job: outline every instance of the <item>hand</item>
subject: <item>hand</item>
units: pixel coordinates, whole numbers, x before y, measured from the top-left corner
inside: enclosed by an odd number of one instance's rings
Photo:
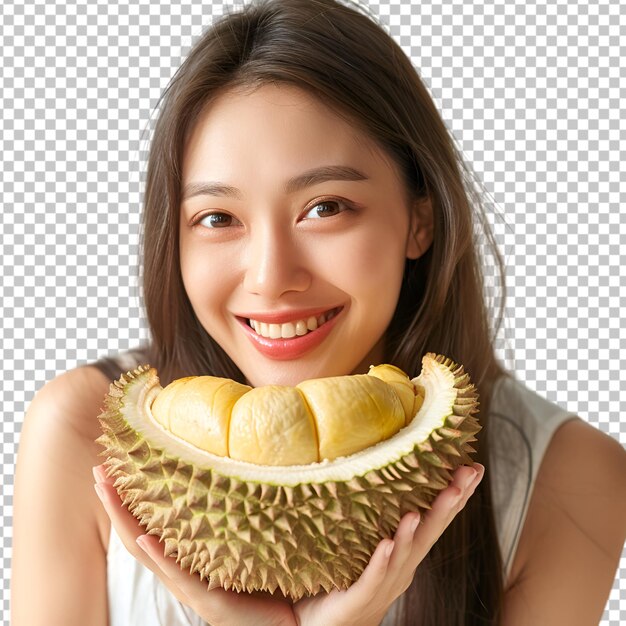
[[[393,540],[387,539],[380,542],[359,579],[345,591],[336,591],[303,599],[293,606],[298,624],[356,626],[378,626],[394,601],[407,590],[412,581],[417,567],[454,518],[463,508],[481,480],[485,469],[481,464],[474,464],[474,468],[463,466],[455,471],[453,481],[437,495],[430,510],[424,513],[421,521],[419,513],[408,513],[401,520]]]
[[[484,472],[483,465],[475,464],[475,469],[463,466],[456,470],[452,483],[439,493],[421,523],[419,513],[408,513],[402,519],[393,539],[385,539],[380,542],[360,578],[347,590],[321,593],[292,604],[263,593],[248,594],[220,589],[207,590],[207,582],[181,569],[174,559],[163,556],[163,546],[155,536],[147,535],[136,519],[122,504],[111,479],[107,478],[103,466],[94,467],[96,490],[117,533],[131,554],[154,573],[180,602],[190,607],[203,619],[213,626],[231,625],[280,626],[377,626],[382,620],[389,607],[410,585],[416,568],[456,515],[462,509],[480,481]]]
[[[212,626],[232,625],[251,626],[297,626],[290,603],[272,598],[270,594],[253,594],[239,593],[218,588],[208,591],[208,582],[200,580],[199,576],[181,569],[180,565],[172,558],[164,556],[164,547],[155,535],[145,535],[145,530],[123,504],[113,485],[113,479],[107,477],[104,464],[93,468],[96,490],[115,530],[128,551],[141,563],[153,572],[180,602],[194,610],[200,617]]]

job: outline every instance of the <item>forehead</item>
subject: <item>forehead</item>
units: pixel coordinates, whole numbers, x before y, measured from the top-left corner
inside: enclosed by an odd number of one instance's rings
[[[394,165],[386,152],[361,128],[318,98],[296,86],[266,84],[253,90],[233,89],[220,94],[203,109],[190,133],[186,143],[183,161],[183,177],[193,176],[198,168],[225,166],[224,160],[236,158],[239,163],[254,161],[272,162],[277,160],[295,168],[319,165],[321,163],[346,161],[356,165],[394,169]]]

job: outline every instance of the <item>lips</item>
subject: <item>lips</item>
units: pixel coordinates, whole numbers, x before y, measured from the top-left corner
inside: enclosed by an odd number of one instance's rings
[[[333,309],[327,309],[325,313],[335,312],[333,316],[320,326],[304,335],[291,338],[277,338],[265,337],[257,333],[249,324],[247,318],[236,316],[237,320],[254,347],[265,356],[277,360],[287,360],[297,358],[318,346],[329,334],[343,313],[344,307],[337,307]],[[303,319],[301,312],[296,319],[292,314],[292,320]],[[263,316],[266,320],[269,316]],[[324,313],[323,309],[320,314]]]

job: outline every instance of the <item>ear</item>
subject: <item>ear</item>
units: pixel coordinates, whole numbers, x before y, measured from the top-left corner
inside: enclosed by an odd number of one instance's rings
[[[428,249],[432,243],[433,237],[433,212],[430,197],[417,199],[411,208],[409,231],[406,249],[406,257],[413,260],[417,259],[423,255]]]

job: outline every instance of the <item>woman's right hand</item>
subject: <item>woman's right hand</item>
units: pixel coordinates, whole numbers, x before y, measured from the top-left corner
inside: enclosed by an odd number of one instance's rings
[[[178,600],[196,612],[200,617],[213,626],[375,626],[380,623],[390,605],[408,586],[418,565],[452,520],[462,509],[482,478],[484,467],[477,464],[475,470],[469,467],[460,467],[455,471],[452,483],[438,494],[422,523],[413,532],[412,523],[420,518],[416,513],[409,513],[403,517],[393,540],[385,539],[380,542],[360,578],[347,590],[321,593],[293,604],[285,599],[277,599],[267,593],[239,593],[219,588],[208,590],[206,581],[201,581],[198,575],[182,570],[173,558],[163,556],[163,546],[155,536],[147,535],[136,519],[123,505],[110,479],[106,477],[103,466],[95,467],[96,489],[116,531],[126,547],[136,559],[153,571]],[[387,554],[388,547],[394,548]]]
[[[145,529],[123,504],[113,484],[113,479],[106,477],[104,465],[92,468],[96,482],[95,488],[116,532],[127,549],[136,559],[153,572],[180,602],[190,608],[212,626],[297,626],[290,602],[273,598],[270,594],[254,594],[240,593],[220,588],[209,590],[207,580],[201,581],[199,576],[183,570],[174,558],[164,556],[164,544],[159,542],[157,536],[145,534]]]

